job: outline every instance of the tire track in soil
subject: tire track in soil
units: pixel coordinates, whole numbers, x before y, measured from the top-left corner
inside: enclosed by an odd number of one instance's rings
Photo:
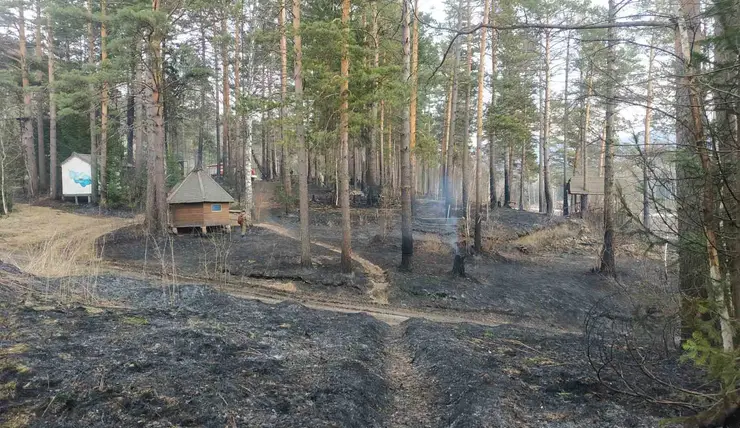
[[[270,304],[285,302],[295,302],[312,309],[341,313],[364,313],[386,323],[391,326],[396,326],[411,318],[417,318],[440,323],[452,324],[467,323],[488,326],[498,326],[504,324],[511,324],[558,333],[573,333],[580,330],[563,328],[544,324],[536,321],[493,312],[480,312],[470,313],[447,309],[435,308],[409,308],[350,299],[332,298],[293,291],[282,281],[263,279],[252,279],[248,282],[235,282],[188,276],[178,274],[173,277],[171,273],[155,275],[142,273],[142,266],[136,264],[115,262],[107,260],[103,266],[117,274],[157,282],[171,286],[173,279],[177,285],[196,285],[207,286],[224,293],[239,298],[261,301]]]
[[[433,415],[435,414],[433,402],[433,389],[422,378],[418,370],[413,367],[413,355],[404,337],[406,330],[406,324],[392,326],[391,331],[386,339],[385,356],[386,363],[385,374],[392,396],[392,401],[389,414],[389,428],[424,428],[434,426]]]
[[[388,292],[389,284],[386,277],[385,271],[379,266],[353,252],[351,256],[353,260],[360,264],[367,274],[371,285],[368,295],[374,303],[385,305],[389,304],[388,297]],[[266,229],[283,236],[296,240],[301,240],[293,232],[281,226],[271,223],[258,223],[253,226]],[[327,243],[315,240],[311,240],[311,244],[315,245],[336,253],[341,254],[341,249]]]

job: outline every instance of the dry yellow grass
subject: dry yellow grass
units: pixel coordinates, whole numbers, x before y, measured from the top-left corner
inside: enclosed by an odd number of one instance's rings
[[[58,277],[89,274],[98,268],[99,255],[96,241],[102,236],[122,227],[135,223],[140,220],[98,216],[89,216],[65,212],[50,208],[19,204],[14,207],[14,211],[9,217],[0,219],[0,259],[15,264],[28,273],[48,277]]]

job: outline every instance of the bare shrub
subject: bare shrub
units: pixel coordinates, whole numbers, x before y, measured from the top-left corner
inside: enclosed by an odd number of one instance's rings
[[[214,280],[221,282],[226,282],[230,277],[229,261],[232,244],[232,234],[228,233],[211,233],[201,240],[201,251],[199,255],[199,264],[205,277]]]

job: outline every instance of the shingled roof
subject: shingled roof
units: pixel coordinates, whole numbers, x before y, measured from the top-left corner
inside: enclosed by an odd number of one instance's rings
[[[212,202],[220,203],[233,202],[234,200],[210,175],[201,169],[195,169],[188,174],[183,181],[173,188],[167,200],[171,204]]]

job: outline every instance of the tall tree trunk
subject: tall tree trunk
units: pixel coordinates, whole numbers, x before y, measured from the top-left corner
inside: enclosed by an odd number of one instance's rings
[[[42,49],[42,40],[41,31],[43,18],[40,0],[36,0],[35,56],[35,60],[39,69],[36,73],[36,82],[39,88],[35,95],[36,109],[35,107],[37,132],[37,151],[38,163],[39,185],[39,196],[43,191],[48,189],[48,185],[46,168],[45,147],[43,109],[44,105],[44,95],[41,89],[43,78],[43,74],[40,68],[43,60]]]
[[[497,62],[497,56],[498,38],[496,32],[492,30],[491,39],[491,57],[492,74],[491,79],[491,90],[492,96],[490,110],[489,108],[491,118],[490,123],[491,129],[489,133],[489,203],[490,210],[498,206],[496,191],[495,171],[496,159],[496,138],[493,117],[495,113],[496,101],[496,86],[498,65]],[[497,0],[491,1],[491,15],[490,19],[492,25],[496,25]]]
[[[7,155],[4,141],[2,132],[0,132],[0,200],[2,204],[2,215],[9,216],[9,211],[6,194],[6,175],[5,166]]]
[[[214,53],[214,88],[215,110],[215,122],[216,150],[215,154],[216,166],[216,175],[220,177],[222,173],[221,141],[222,141],[220,128],[221,130],[219,107],[219,86],[218,81],[219,65],[218,46],[215,40],[212,44]]]
[[[101,95],[101,134],[99,151],[100,153],[99,167],[100,171],[100,205],[104,207],[107,205],[107,199],[108,195],[107,186],[107,164],[108,114],[108,92],[109,88],[107,79],[104,79]],[[101,14],[101,67],[105,73],[107,65],[107,45],[106,0],[100,0]]]
[[[294,60],[295,102],[296,126],[296,138],[298,154],[299,180],[300,235],[301,239],[301,265],[305,267],[311,267],[309,224],[308,175],[308,164],[307,155],[308,149],[305,137],[303,97],[302,56],[301,17],[301,0],[293,0]]]
[[[695,155],[699,162],[702,174],[701,180],[701,221],[705,243],[705,256],[708,263],[710,285],[709,294],[713,300],[714,306],[713,311],[718,315],[723,348],[726,353],[734,352],[734,330],[725,298],[725,282],[721,271],[718,252],[717,223],[715,216],[715,191],[713,181],[713,170],[706,142],[703,120],[704,120],[702,98],[696,79],[697,68],[693,61],[700,53],[700,44],[702,37],[700,23],[697,18],[700,14],[700,4],[695,0],[682,0],[679,5],[681,15],[678,22],[676,46],[677,50],[676,54],[681,61],[682,69],[678,75],[682,76],[679,87],[682,92],[688,94],[690,117],[689,130],[694,148]],[[722,385],[734,389],[735,385]]]
[[[410,113],[410,146],[409,146],[411,161],[410,171],[411,181],[412,210],[415,204],[415,199],[417,191],[417,165],[415,153],[417,128],[418,81],[418,61],[419,37],[418,0],[414,0],[413,15],[413,22],[411,48],[411,65],[410,76],[411,80]]]
[[[644,122],[644,130],[643,153],[642,165],[643,179],[643,225],[647,230],[651,229],[649,179],[649,155],[651,135],[651,123],[653,96],[653,84],[652,79],[655,53],[653,45],[654,39],[654,35],[651,39],[651,44],[649,54],[647,81],[646,110]]]
[[[440,180],[439,187],[443,197],[446,198],[447,192],[446,176],[447,164],[447,148],[449,144],[450,134],[450,124],[452,105],[452,98],[454,75],[455,71],[453,67],[453,76],[451,76],[447,95],[447,99],[443,124],[441,147],[440,166]]]
[[[569,105],[569,96],[568,92],[569,88],[570,52],[570,33],[568,33],[566,37],[565,77],[563,106],[564,110],[563,119],[563,180],[562,184],[563,196],[563,216],[569,216],[569,207],[567,177],[568,145],[568,133],[570,125],[569,118],[569,114],[570,110]]]
[[[462,157],[462,203],[466,218],[469,218],[470,210],[469,202],[470,180],[469,166],[470,160],[469,152],[470,136],[470,112],[472,93],[472,82],[471,78],[472,66],[472,34],[468,34],[466,38],[466,56],[465,81],[465,95],[463,128],[463,141],[460,153]],[[470,0],[466,0],[466,27],[471,26],[471,17],[472,13]]]
[[[155,28],[150,36],[149,47],[151,59],[150,69],[152,98],[150,108],[153,126],[153,133],[148,150],[148,167],[146,221],[148,232],[153,235],[161,234],[166,230],[167,222],[167,208],[165,186],[165,173],[164,144],[165,140],[164,121],[164,108],[161,95],[163,84],[163,54],[162,50],[163,30],[159,28]],[[160,13],[160,0],[153,0],[152,8],[155,13]]]
[[[99,194],[98,186],[99,182],[98,173],[98,146],[97,141],[96,104],[95,100],[96,90],[94,84],[90,83],[89,88],[90,94],[89,117],[89,122],[91,154],[91,175],[92,179],[91,188],[91,202],[97,203]],[[92,4],[92,0],[87,0],[88,26],[87,33],[88,41],[88,61],[91,73],[93,73],[95,68],[95,51],[93,27]]]
[[[538,92],[539,118],[540,120],[538,130],[539,133],[538,138],[538,195],[537,199],[538,203],[538,210],[541,214],[545,212],[544,181],[544,122],[544,86],[542,69],[538,69]]]
[[[447,212],[451,212],[455,202],[454,197],[454,156],[456,140],[456,127],[458,103],[458,95],[459,75],[458,70],[460,59],[460,49],[455,46],[455,59],[453,65],[453,80],[451,94],[449,133],[447,141],[446,159],[445,178],[445,196],[447,203]]]
[[[208,89],[207,81],[204,81],[200,88],[199,111],[198,138],[198,144],[196,158],[196,168],[203,168],[203,157],[205,133],[206,109],[206,92]],[[207,67],[206,48],[206,36],[205,31],[206,25],[203,21],[201,24],[200,33],[201,62],[203,67]]]
[[[237,189],[237,198],[241,203],[243,198],[241,190],[246,183],[247,176],[251,179],[251,171],[247,172],[243,152],[240,148],[244,147],[242,133],[244,124],[239,104],[241,97],[241,63],[242,59],[241,55],[242,43],[241,37],[242,33],[243,12],[244,2],[236,2],[237,7],[234,34],[234,87],[235,111],[233,133],[234,137],[231,144],[230,163],[233,172],[232,177]],[[247,220],[251,222],[251,211],[244,205],[247,212]]]
[[[279,16],[280,38],[281,70],[280,78],[281,90],[280,119],[281,151],[281,171],[284,189],[287,195],[292,195],[292,188],[290,169],[291,169],[290,160],[290,152],[287,146],[287,134],[286,130],[287,114],[287,60],[286,16],[286,9],[285,0],[280,0],[280,11]]]
[[[593,92],[593,64],[589,62],[589,66],[587,82],[587,90],[585,102],[585,113],[584,126],[581,138],[581,152],[582,176],[585,189],[586,186],[588,173],[587,154],[587,141],[591,123],[590,111],[591,107],[590,98]],[[582,194],[580,204],[581,217],[585,219],[588,209],[588,202],[589,204],[588,194]]]
[[[601,255],[601,261],[600,272],[605,275],[616,276],[616,267],[614,249],[615,220],[614,215],[614,182],[613,159],[614,119],[616,102],[615,97],[614,84],[612,79],[607,79],[605,92],[606,98],[606,118],[605,141],[604,174],[604,240]],[[607,71],[609,76],[616,76],[615,29],[610,27],[607,31]],[[614,24],[616,12],[615,0],[609,0],[609,22]]]
[[[18,6],[19,14],[18,20],[19,34],[19,54],[23,94],[24,116],[21,120],[21,134],[22,144],[24,148],[26,170],[29,177],[27,192],[32,197],[36,197],[38,190],[38,179],[37,162],[35,154],[33,135],[33,123],[31,117],[32,109],[28,65],[28,61],[25,31],[24,4],[22,0]]]
[[[482,243],[482,216],[482,202],[481,183],[482,153],[483,127],[483,90],[485,71],[484,62],[485,64],[486,40],[487,32],[485,27],[488,23],[489,5],[489,0],[485,0],[483,12],[483,28],[481,29],[480,54],[478,73],[477,121],[475,181],[475,225],[474,234],[475,250],[479,253],[483,252]]]
[[[351,225],[349,193],[349,89],[349,38],[350,0],[342,0],[342,15],[341,19],[343,40],[342,44],[340,97],[341,101],[340,112],[340,150],[339,193],[342,215],[342,227],[341,270],[348,273],[352,271],[351,239]]]
[[[412,168],[410,152],[410,140],[411,124],[410,105],[406,104],[403,108],[402,118],[403,122],[401,141],[401,197],[402,209],[401,207],[402,221],[401,229],[402,237],[402,248],[401,270],[411,270],[412,265],[413,247],[412,224]],[[408,81],[410,74],[410,37],[409,30],[410,12],[409,14],[408,0],[402,0],[402,16],[403,70],[402,81]]]
[[[55,77],[55,60],[53,32],[53,27],[51,14],[47,8],[46,14],[47,24],[47,29],[48,69],[49,110],[49,129],[50,151],[50,163],[49,167],[50,175],[50,197],[57,200],[60,196],[57,174],[58,170],[57,145],[57,115],[56,100]]]
[[[148,108],[151,98],[150,89],[148,86],[148,78],[145,72],[145,65],[143,60],[138,62],[136,69],[135,88],[134,136],[135,156],[134,162],[135,168],[135,180],[134,187],[135,199],[139,199],[144,195],[145,191],[147,155],[146,147],[149,140],[148,121],[149,108]],[[137,42],[136,49],[136,59],[140,56],[142,52],[141,45]]]
[[[519,199],[518,208],[520,211],[524,211],[524,193],[526,170],[526,142],[522,141],[521,157],[520,176],[520,180]]]
[[[379,159],[378,166],[380,181],[379,183],[382,190],[387,184],[387,177],[385,171],[386,162],[385,155],[385,147],[384,149],[385,141],[385,103],[382,99],[380,102],[379,134],[380,139],[379,144]]]
[[[546,31],[545,36],[545,84],[543,124],[542,159],[544,183],[545,208],[548,216],[552,216],[554,212],[553,198],[550,183],[549,156],[550,120],[550,80],[551,60],[550,51],[551,35],[550,31]]]
[[[371,205],[376,205],[378,197],[378,158],[377,153],[378,149],[377,145],[378,137],[378,102],[373,100],[371,108],[371,114],[372,122],[370,132],[370,145],[368,155],[368,185],[367,189],[368,201]],[[378,0],[373,0],[371,5],[373,49],[374,53],[373,60],[373,66],[376,70],[379,66],[380,54],[380,47],[378,17]],[[378,88],[377,79],[374,83],[374,88]],[[380,131],[382,141],[382,127]]]
[[[715,48],[717,61],[716,68],[725,71],[720,74],[724,84],[715,96],[722,101],[717,107],[721,141],[718,155],[721,168],[720,174],[724,180],[720,195],[721,203],[725,208],[728,219],[722,221],[721,235],[725,248],[724,255],[727,260],[727,271],[734,309],[734,317],[740,320],[740,141],[737,137],[740,133],[739,107],[738,99],[740,90],[734,68],[740,55],[740,45],[736,42],[732,44],[717,44]],[[723,10],[715,24],[717,37],[731,37],[735,32],[740,9],[736,2],[731,4],[731,8]],[[734,88],[728,93],[725,89],[725,85]]]
[[[230,131],[231,109],[230,104],[229,63],[229,44],[228,40],[229,34],[227,18],[225,17],[221,21],[222,38],[223,36],[221,57],[222,61],[222,90],[223,94],[222,131],[221,137],[222,139],[222,166],[224,175],[228,175],[231,165],[231,159],[228,158],[231,140]]]
[[[511,207],[511,177],[513,173],[512,163],[513,165],[511,142],[507,142],[506,149],[504,167],[504,205],[507,209]]]

